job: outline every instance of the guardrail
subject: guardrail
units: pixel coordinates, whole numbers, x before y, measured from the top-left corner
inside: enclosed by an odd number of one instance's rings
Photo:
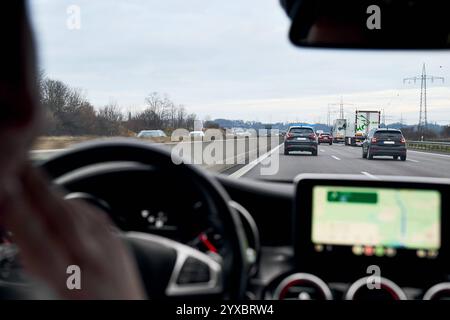
[[[407,144],[408,148],[417,150],[432,151],[442,152],[446,152],[450,153],[450,142],[446,142],[426,141],[407,141]]]
[[[213,143],[223,143],[218,146],[223,146],[223,158],[215,163],[200,163],[198,164],[212,171],[219,172],[223,172],[237,165],[247,164],[258,157],[272,149],[282,142],[283,138],[281,137],[274,142],[270,137],[250,138],[246,138],[242,137],[237,139],[218,140],[214,141],[203,141],[159,143],[149,142],[167,149],[171,150],[177,146],[177,145],[191,143],[191,152],[194,152],[197,146],[203,152],[207,146]],[[67,149],[49,149],[45,150],[31,150],[30,155],[32,160],[38,163],[44,161],[50,157]],[[234,151],[231,156],[227,155],[226,149],[231,147]],[[191,159],[196,160],[196,156],[192,155]],[[237,146],[238,143],[244,143],[243,145]]]

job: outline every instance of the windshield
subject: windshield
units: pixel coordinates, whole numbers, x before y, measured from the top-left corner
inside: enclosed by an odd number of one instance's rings
[[[82,141],[108,137],[168,137],[163,139],[141,139],[145,143],[158,143],[177,153],[174,144],[196,135],[202,141],[201,156],[195,165],[231,177],[291,182],[299,173],[344,173],[370,176],[387,175],[438,177],[450,177],[450,89],[443,80],[449,78],[449,53],[442,51],[382,51],[300,49],[292,46],[288,40],[289,20],[276,0],[220,1],[180,0],[91,1],[82,0],[72,4],[62,1],[35,0],[29,2],[39,54],[41,102],[45,109],[47,123],[34,148],[33,155],[39,160]],[[396,138],[402,134],[405,142],[370,144],[369,133],[376,128],[401,129],[402,132],[376,132],[376,136]],[[219,152],[211,152],[210,144],[214,144]],[[305,134],[305,138],[291,136]],[[308,135],[323,132],[320,136]]]

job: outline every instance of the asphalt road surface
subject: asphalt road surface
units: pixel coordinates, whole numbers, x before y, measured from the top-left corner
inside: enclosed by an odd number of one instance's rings
[[[378,157],[373,160],[363,159],[361,147],[353,147],[340,144],[335,144],[331,146],[322,144],[319,148],[319,155],[315,157],[306,152],[292,153],[289,155],[283,155],[283,145],[281,145],[278,151],[279,161],[279,169],[277,173],[273,175],[261,175],[261,163],[257,165],[241,176],[246,178],[270,180],[291,180],[297,175],[301,173],[330,173],[353,174],[359,174],[374,178],[379,175],[416,176],[450,178],[450,155],[446,154],[442,154],[430,153],[408,150],[407,161],[394,160],[390,157]]]

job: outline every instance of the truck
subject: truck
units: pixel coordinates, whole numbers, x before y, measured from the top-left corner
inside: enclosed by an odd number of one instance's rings
[[[356,110],[354,119],[348,119],[345,135],[345,145],[356,146],[361,146],[370,131],[373,129],[379,128],[380,124],[381,116],[381,112],[372,110]]]
[[[345,134],[347,126],[347,120],[345,119],[336,119],[334,121],[332,130],[333,142],[337,143],[346,141],[345,140]]]

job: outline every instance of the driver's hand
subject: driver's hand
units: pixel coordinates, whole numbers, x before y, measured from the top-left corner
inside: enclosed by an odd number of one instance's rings
[[[1,214],[0,218],[2,225],[12,232],[14,241],[19,247],[22,262],[29,273],[47,284],[62,298],[91,299],[141,299],[145,296],[135,263],[124,244],[113,231],[111,223],[102,211],[83,202],[75,200],[69,201],[64,200],[60,195],[49,187],[49,182],[37,169],[27,166],[22,172],[16,184],[10,186],[3,198],[0,210]],[[81,283],[81,288],[70,290],[67,285],[68,274],[67,269],[71,264],[80,267]]]

